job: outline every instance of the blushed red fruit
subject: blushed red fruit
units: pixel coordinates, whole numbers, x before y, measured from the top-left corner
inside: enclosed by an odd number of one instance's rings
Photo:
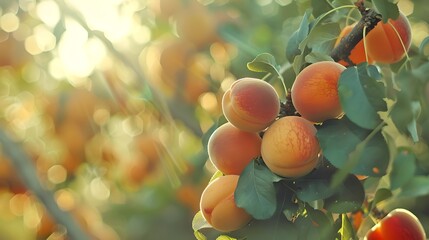
[[[223,232],[228,232],[240,229],[246,225],[252,218],[245,210],[237,206],[234,199],[234,192],[237,186],[239,177],[238,175],[225,175],[214,180],[206,187],[201,196],[200,205],[201,212],[208,223],[217,230]]]
[[[269,126],[276,118],[279,112],[280,106],[279,98],[277,93],[273,86],[262,80],[254,78],[243,78],[236,81],[231,85],[230,89],[225,92],[222,101],[222,107],[224,115],[234,126],[243,130],[251,132],[258,132],[263,130]]]
[[[291,91],[291,96],[294,107],[301,116],[312,122],[318,123],[330,119],[336,118],[342,114],[343,112],[339,99],[337,86],[340,75],[346,68],[338,63],[330,61],[321,61],[310,65],[303,69],[297,76],[293,84]]]
[[[208,152],[210,160],[218,170],[225,174],[233,174],[240,175],[243,170],[253,158],[260,156],[261,146],[261,138],[257,133],[247,132],[239,129],[232,125],[231,123],[227,122],[216,129],[210,137],[208,143]]]
[[[425,240],[426,238],[425,232],[422,225],[416,216],[411,212],[405,209],[396,209],[392,211],[376,225],[365,235],[365,240]]]
[[[319,143],[316,137],[316,129],[312,123],[302,117],[292,116],[286,116],[274,122],[265,133],[262,140],[261,153],[263,159],[269,169],[274,173],[281,176],[294,178],[303,176],[311,172],[318,163],[320,148]]]
[[[386,24],[380,21],[372,31],[370,31],[366,37],[368,55],[375,61],[377,62],[389,64],[397,62],[403,58],[406,52],[410,48],[411,40],[411,27],[409,22],[407,18],[404,14],[400,12],[399,17],[394,20],[390,18]]]

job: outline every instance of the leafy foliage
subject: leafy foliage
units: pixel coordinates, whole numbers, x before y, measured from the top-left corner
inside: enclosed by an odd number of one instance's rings
[[[245,168],[239,179],[238,186],[235,193],[235,200],[238,206],[245,209],[249,213],[256,219],[267,219],[273,216],[277,206],[275,189],[273,182],[279,181],[281,179],[273,174],[262,162],[254,160]]]

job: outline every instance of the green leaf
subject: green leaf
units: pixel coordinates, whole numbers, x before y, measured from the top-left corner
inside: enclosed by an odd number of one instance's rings
[[[256,219],[268,219],[274,215],[277,205],[275,188],[273,182],[279,181],[282,179],[275,175],[263,164],[258,161],[253,161],[248,164],[240,176],[237,187],[235,191],[235,199],[237,206],[243,208]]]
[[[328,3],[330,2],[318,0],[311,0],[311,3],[313,11],[313,15],[316,17],[317,17],[332,9],[332,6]]]
[[[378,111],[387,111],[387,106],[384,100],[385,96],[384,86],[382,82],[377,81],[380,76],[375,66],[364,63],[359,65],[356,67],[350,67],[343,71],[338,82],[338,93],[342,107],[347,117],[353,122],[362,128],[373,129],[380,124],[381,120],[378,114]]]
[[[427,37],[425,37],[420,44],[419,48],[419,52],[422,56],[426,56],[426,58],[429,54],[429,50],[428,52],[429,46],[429,36]]]
[[[211,225],[207,222],[203,216],[202,212],[200,211],[198,211],[194,216],[192,222],[192,228],[194,231],[195,232],[204,228],[211,228]]]
[[[280,75],[278,71],[279,71],[279,69],[274,57],[274,56],[268,53],[263,53],[258,55],[255,59],[248,63],[247,64],[248,69],[255,72],[262,72],[271,73],[275,75]]]
[[[198,231],[196,231],[194,232],[194,236],[195,236],[197,240],[207,240],[207,237],[202,233]]]
[[[221,176],[225,175],[219,170],[217,170],[212,176],[210,179],[209,183],[213,181]]]
[[[248,228],[246,228],[246,237],[243,239],[250,240],[260,240],[269,237],[269,239],[282,239],[295,240],[299,240],[298,236],[298,232],[294,224],[290,222],[282,215],[277,216],[277,215],[267,220],[255,220],[250,223]]]
[[[352,173],[362,175],[379,177],[385,175],[389,159],[389,150],[387,144],[380,131],[375,130],[375,131],[368,140],[371,133],[369,130],[361,128],[350,121],[346,116],[339,120],[331,120],[325,121],[323,125],[317,130],[317,136],[324,155],[329,161],[332,164],[346,173]]]
[[[340,185],[337,191],[331,196],[326,199],[324,203],[324,208],[331,212],[336,213],[343,213],[352,212],[357,210],[361,207],[365,197],[365,193],[362,184],[355,175],[349,174],[346,178]]]
[[[218,240],[237,240],[237,239],[226,235],[222,235],[220,236],[219,236],[215,239]]]
[[[312,224],[316,226],[309,230],[315,236],[308,239],[334,239],[334,231],[333,225],[330,219],[327,215],[327,214],[320,210],[311,208],[312,207],[308,207],[306,208],[308,215],[308,216],[312,223]]]
[[[306,176],[302,178],[297,179],[294,183],[295,192],[298,199],[303,200],[301,201],[309,202],[317,200],[326,198],[330,196],[334,193],[334,189],[330,187],[331,179],[335,172],[335,169],[331,168],[324,167],[320,167],[315,170]]]
[[[391,190],[395,190],[395,189],[399,188],[409,181],[414,175],[416,171],[416,159],[414,154],[410,152],[410,150],[405,148],[401,148],[393,161],[392,167],[392,171],[391,171],[389,176],[390,182],[390,186]]]
[[[332,57],[326,54],[318,52],[314,52],[314,51],[305,56],[305,62],[310,63],[314,63],[322,61],[333,61]]]
[[[341,214],[341,227],[339,232],[341,236],[341,240],[345,240],[356,239],[356,236],[352,225],[346,214]]]
[[[288,42],[286,49],[286,57],[289,61],[290,63],[294,62],[295,57],[301,54],[302,53],[300,49],[299,48],[300,43],[306,38],[308,34],[310,29],[310,25],[309,20],[311,16],[311,11],[306,11],[301,21],[299,28],[293,33]]]
[[[371,209],[375,208],[377,204],[391,197],[392,197],[392,193],[389,189],[383,188],[381,188],[376,191],[376,192],[373,200],[371,204]]]
[[[319,24],[315,26],[311,29],[311,34],[308,35],[307,45],[312,51],[320,52],[329,55],[336,40],[340,32],[340,28],[338,23],[322,23],[324,24]]]
[[[397,93],[396,97],[397,97],[395,104],[393,105],[389,114],[393,122],[399,131],[403,133],[407,133],[410,137],[411,136],[414,142],[418,142],[419,138],[417,130],[417,119],[420,114],[421,108],[420,102],[416,101],[412,101],[403,91]]]
[[[400,192],[397,196],[406,197],[413,197],[424,196],[429,194],[429,177],[427,176],[415,176],[409,181],[404,185],[402,187]]]
[[[378,12],[382,15],[384,24],[385,23],[387,23],[388,19],[397,19],[399,15],[399,10],[397,4],[391,2],[387,0],[372,0],[372,2],[376,8]]]

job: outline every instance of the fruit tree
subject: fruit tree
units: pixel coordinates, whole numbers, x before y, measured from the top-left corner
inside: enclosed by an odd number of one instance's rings
[[[426,239],[429,224],[427,214],[428,208],[423,206],[429,192],[429,116],[428,79],[429,64],[427,52],[429,37],[421,38],[416,44],[412,22],[397,2],[384,0],[359,1],[296,1],[299,7],[307,7],[296,28],[284,38],[284,57],[275,52],[260,52],[247,65],[248,73],[232,83],[230,88],[224,92],[222,104],[223,115],[203,138],[216,171],[201,197],[200,210],[194,217],[193,226],[197,239],[262,239],[266,237],[280,239]],[[227,178],[238,178],[237,184],[226,184],[228,188],[213,189]],[[255,139],[253,145],[249,145],[250,137],[244,137],[245,133]],[[236,207],[251,216],[250,220]],[[230,187],[235,193],[226,194]],[[240,130],[243,137],[235,137]],[[234,200],[233,206],[225,202]],[[216,223],[212,214],[216,210]]]

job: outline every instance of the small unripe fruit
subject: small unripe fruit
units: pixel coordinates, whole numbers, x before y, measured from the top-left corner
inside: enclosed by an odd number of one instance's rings
[[[264,161],[269,169],[274,173],[280,176],[295,178],[306,175],[312,171],[318,163],[320,148],[319,143],[316,137],[316,129],[312,123],[302,117],[292,116],[287,116],[282,118],[281,118],[272,124],[265,133],[262,142],[261,153]]]
[[[367,50],[369,55],[373,60],[377,62],[389,64],[397,62],[402,59],[410,47],[411,41],[411,27],[409,22],[407,18],[404,14],[400,12],[399,16],[396,20],[389,19],[387,24],[381,21],[377,24],[375,28],[370,31],[366,37],[367,46]]]

